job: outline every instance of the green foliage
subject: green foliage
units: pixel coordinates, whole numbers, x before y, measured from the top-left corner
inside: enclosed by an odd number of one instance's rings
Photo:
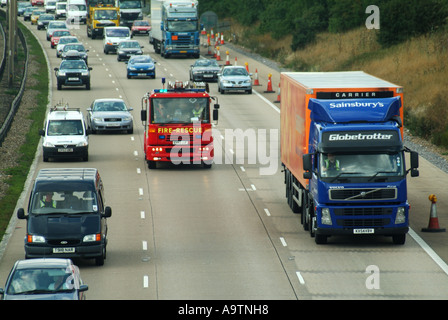
[[[293,50],[303,49],[306,45],[313,42],[317,33],[322,31],[339,32],[344,32],[364,25],[369,15],[365,12],[366,8],[373,3],[369,0],[246,0],[242,1],[234,0],[200,0],[200,12],[214,11],[220,19],[233,18],[239,23],[246,26],[258,26],[258,33],[271,34],[274,39],[280,39],[288,35],[293,35],[293,40],[291,46]],[[446,24],[448,13],[448,0],[378,0],[374,3],[380,10],[380,31],[377,39],[380,44],[386,47],[402,42],[414,36],[432,31]]]
[[[420,35],[431,31],[445,24],[448,16],[448,0],[427,0],[423,1],[413,0],[382,0],[380,8],[381,12],[381,24],[380,31],[378,35],[378,42],[385,47],[397,44],[406,40],[414,36]]]

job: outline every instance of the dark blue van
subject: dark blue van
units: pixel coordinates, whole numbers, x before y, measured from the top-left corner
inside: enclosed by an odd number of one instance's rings
[[[27,219],[27,225],[25,244],[25,258],[31,258],[56,257],[61,258],[94,258],[97,265],[103,265],[106,257],[107,235],[107,218],[111,217],[111,208],[105,205],[104,187],[98,170],[93,168],[49,168],[40,170],[34,182],[30,197],[27,216],[23,208],[18,209],[17,215],[19,219]]]

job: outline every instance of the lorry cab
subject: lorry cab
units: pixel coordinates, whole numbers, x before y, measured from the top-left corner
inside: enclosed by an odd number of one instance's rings
[[[95,259],[96,265],[103,265],[106,257],[107,235],[107,218],[111,217],[111,208],[106,206],[104,190],[104,186],[98,170],[94,168],[49,168],[40,170],[34,182],[29,200],[27,216],[23,208],[19,208],[17,214],[18,219],[27,219],[25,242],[25,258],[40,258],[44,257],[65,258],[80,258]]]

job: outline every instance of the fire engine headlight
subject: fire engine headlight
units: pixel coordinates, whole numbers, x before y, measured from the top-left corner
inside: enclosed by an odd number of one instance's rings
[[[321,223],[325,225],[332,225],[332,222],[329,208],[322,208],[321,215]]]
[[[398,207],[395,222],[395,224],[401,224],[406,222],[405,209],[404,207]]]

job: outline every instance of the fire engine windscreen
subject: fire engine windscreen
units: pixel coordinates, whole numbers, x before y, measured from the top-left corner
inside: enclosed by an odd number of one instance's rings
[[[373,153],[361,154],[342,154],[338,153],[334,154],[328,153],[322,153],[319,160],[322,177],[335,177],[337,176],[350,179],[351,178],[370,178],[391,178],[402,177],[404,174],[404,167],[403,154],[399,152],[391,154],[385,153],[371,154]]]
[[[184,123],[184,124],[196,122],[209,123],[210,121],[209,106],[209,98],[179,98],[156,98],[152,99],[151,103],[150,122],[155,124],[176,123]]]

